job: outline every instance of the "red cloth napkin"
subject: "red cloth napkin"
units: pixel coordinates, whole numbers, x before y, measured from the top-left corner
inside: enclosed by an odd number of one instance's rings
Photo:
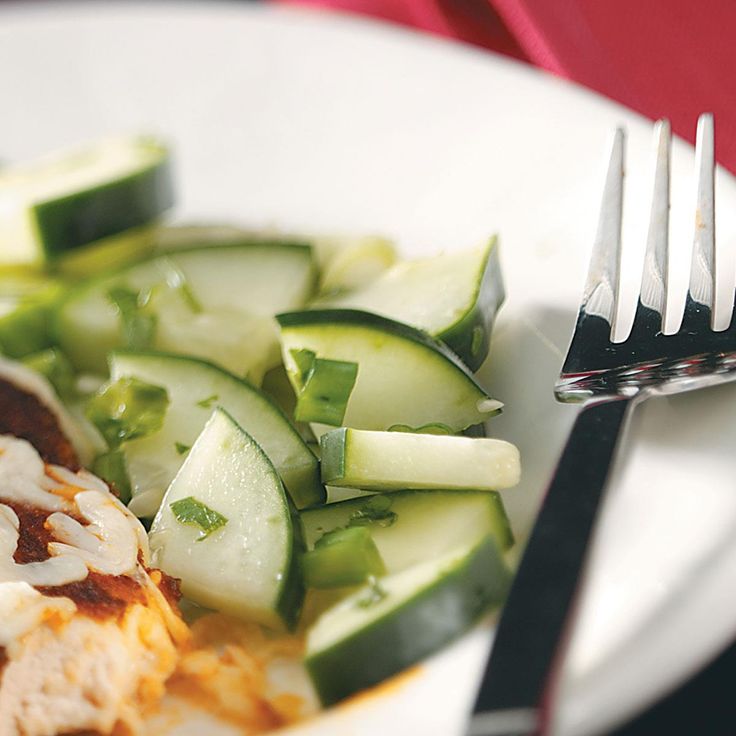
[[[705,111],[715,112],[718,131],[717,160],[736,173],[736,14],[736,0],[525,0],[280,0],[368,14],[478,45],[524,60],[592,88],[654,119],[668,116],[675,132],[692,142],[698,113]]]

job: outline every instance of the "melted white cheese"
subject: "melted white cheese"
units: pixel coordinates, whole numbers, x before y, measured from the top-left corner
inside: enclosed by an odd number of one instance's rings
[[[18,564],[13,560],[19,537],[19,520],[13,509],[6,505],[0,503],[0,583],[15,583],[22,582],[28,585],[41,586],[55,586],[85,579],[88,574],[88,568],[82,559],[68,555],[60,556],[42,561],[23,564]]]
[[[0,500],[25,504],[48,511],[60,511],[69,507],[64,498],[47,490],[49,483],[46,475],[44,462],[30,443],[11,436],[1,435],[0,440]]]
[[[105,494],[95,491],[83,491],[76,494],[74,498],[80,515],[87,521],[88,525],[84,526],[69,516],[60,512],[53,513],[47,518],[46,526],[59,541],[48,544],[49,553],[59,559],[71,557],[82,561],[88,568],[104,574],[113,575],[123,575],[135,572],[138,552],[138,538],[129,520],[120,510],[109,493]]]
[[[131,575],[141,582],[148,582],[148,574],[139,562],[139,556],[146,562],[149,556],[147,537],[143,526],[110,491],[103,481],[86,471],[73,472],[63,467],[45,464],[31,444],[22,439],[0,435],[0,623],[0,646],[5,647],[51,615],[74,613],[76,606],[69,598],[44,596],[32,586],[56,587],[85,579],[91,570],[108,575]],[[19,540],[20,524],[17,514],[9,504],[26,505],[49,513],[44,524],[52,538],[47,548],[49,559],[19,565],[14,558]]]

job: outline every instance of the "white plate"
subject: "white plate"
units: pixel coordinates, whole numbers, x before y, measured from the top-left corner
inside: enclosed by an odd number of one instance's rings
[[[505,495],[518,531],[525,534],[575,409],[555,405],[551,388],[567,342],[582,284],[598,206],[604,149],[613,125],[624,122],[630,133],[625,235],[628,245],[643,244],[649,184],[649,122],[597,96],[492,55],[384,26],[327,15],[224,4],[180,5],[93,4],[63,5],[0,5],[0,158],[19,158],[111,132],[157,130],[175,143],[181,216],[232,219],[294,230],[377,231],[395,236],[408,254],[468,246],[498,230],[509,297],[494,340],[492,363],[484,369],[494,393],[508,404],[505,415],[493,423],[493,432],[519,443],[524,458],[524,484]],[[626,717],[686,677],[736,633],[733,574],[736,564],[736,502],[733,451],[736,441],[732,390],[726,388],[650,403],[636,416],[595,547],[593,571],[569,658],[557,721],[559,734],[590,734]],[[489,641],[488,628],[481,627],[396,685],[299,729],[301,734],[460,733]],[[677,279],[684,284],[691,230],[692,150],[678,141],[674,146],[673,241]],[[719,175],[719,243],[736,246],[736,189],[730,177]],[[624,260],[624,273],[634,298],[641,254],[630,250]]]

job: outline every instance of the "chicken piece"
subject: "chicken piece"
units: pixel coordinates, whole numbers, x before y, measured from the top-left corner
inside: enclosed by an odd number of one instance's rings
[[[73,733],[137,733],[146,710],[158,702],[190,633],[177,612],[177,584],[158,570],[148,569],[149,554],[146,531],[101,480],[84,470],[75,471],[46,462],[27,440],[0,434],[0,735],[5,736],[50,736]],[[48,457],[62,446],[50,431],[44,454]]]
[[[38,451],[44,460],[76,470],[83,464],[89,463],[96,453],[91,439],[72,417],[59,400],[51,386],[46,379],[20,363],[0,357],[0,434],[8,434],[28,440]]]

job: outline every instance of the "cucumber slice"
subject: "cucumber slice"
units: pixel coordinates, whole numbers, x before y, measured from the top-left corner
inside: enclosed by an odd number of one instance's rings
[[[159,250],[170,250],[186,247],[257,242],[270,242],[275,245],[297,241],[308,243],[313,247],[320,272],[319,286],[322,293],[337,293],[362,286],[374,279],[397,261],[397,253],[393,242],[381,236],[347,236],[288,234],[270,229],[249,229],[226,223],[213,224],[194,224],[159,227],[153,236],[155,248]]]
[[[28,164],[4,168],[0,173],[0,240],[3,244],[2,260],[10,264],[37,264],[54,259],[76,248],[144,224],[156,218],[174,203],[167,148],[156,139],[141,137],[125,137],[103,141],[91,146],[69,151]]]
[[[504,291],[495,236],[485,246],[396,264],[373,281],[345,294],[318,299],[313,305],[320,308],[350,308],[372,312],[416,327],[443,341],[458,354],[471,370],[477,370],[488,353],[492,323],[504,297]]]
[[[93,279],[70,293],[60,306],[56,317],[55,332],[65,351],[80,369],[98,373],[105,370],[107,352],[125,345],[119,312],[109,297],[112,289],[125,289],[144,296],[145,312],[158,323],[152,347],[196,354],[223,362],[243,373],[252,367],[258,356],[278,357],[275,325],[269,321],[276,312],[301,307],[315,289],[316,269],[310,247],[302,244],[242,243],[179,250],[150,258],[120,270]],[[239,360],[243,366],[233,366]]]
[[[520,462],[518,448],[503,440],[397,432],[379,432],[342,428],[325,433],[320,439],[322,481],[329,485],[358,488],[366,490],[392,490],[420,488],[483,490],[498,490],[513,487],[520,480]]]
[[[306,546],[311,550],[321,536],[336,529],[366,524],[389,573],[399,572],[431,558],[440,557],[463,545],[476,542],[488,534],[492,535],[501,550],[507,551],[514,543],[510,525],[500,495],[494,492],[428,490],[395,492],[351,499],[305,510],[301,514]]]
[[[302,373],[295,356],[304,355],[298,351],[312,351],[318,358],[358,363],[357,379],[349,399],[342,423],[346,426],[362,429],[384,430],[396,424],[405,424],[414,427],[435,423],[447,424],[454,432],[483,421],[500,409],[501,403],[489,400],[485,392],[458,358],[443,345],[416,329],[373,314],[350,310],[315,310],[277,315],[281,328],[282,357],[295,390],[299,393]],[[315,433],[323,433],[325,429],[315,425]]]
[[[299,542],[295,536],[289,504],[280,479],[274,467],[257,443],[223,410],[216,408],[167,491],[160,509],[152,524],[150,539],[154,562],[169,574],[181,579],[182,593],[195,603],[275,628],[292,628],[296,621],[303,595],[298,566]]]
[[[317,251],[321,266],[320,291],[325,294],[332,294],[359,288],[371,282],[397,261],[397,254],[394,244],[386,238],[375,236],[351,237],[334,237],[322,236],[314,239],[314,246]]]
[[[110,369],[113,381],[123,377],[134,377],[144,382],[165,388],[170,402],[161,429],[153,435],[125,443],[123,450],[130,477],[132,494],[131,510],[143,517],[153,516],[158,509],[165,490],[185,460],[187,449],[192,446],[215,406],[223,406],[235,419],[262,447],[280,474],[296,508],[324,502],[325,492],[319,478],[318,461],[278,407],[263,393],[246,382],[212,364],[190,357],[152,353],[117,352],[111,356]]]
[[[327,706],[356,692],[379,682],[432,653],[460,635],[491,605],[503,602],[509,583],[509,574],[493,539],[489,536],[471,546],[466,545],[445,555],[384,578],[357,591],[321,615],[307,634],[305,664],[321,700]]]

